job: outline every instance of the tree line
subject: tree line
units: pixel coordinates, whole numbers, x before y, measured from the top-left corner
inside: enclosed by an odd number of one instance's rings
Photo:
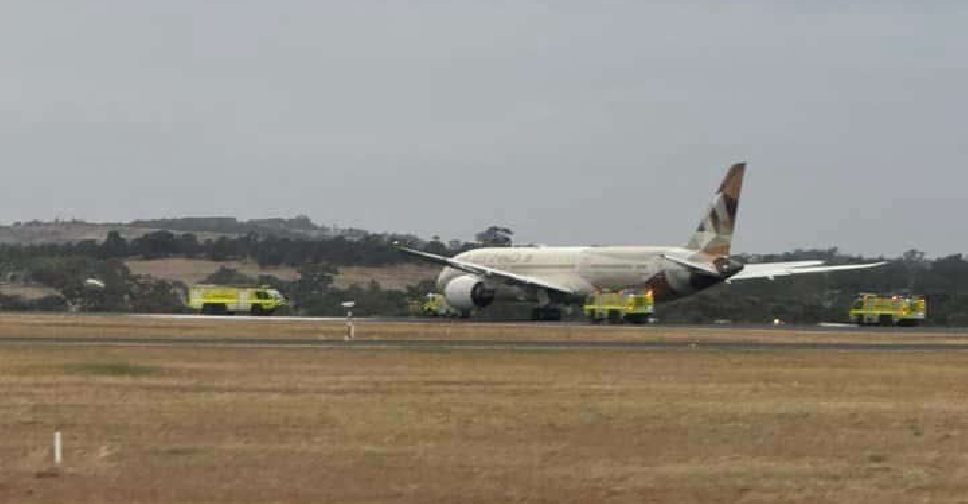
[[[148,260],[175,257],[220,261],[237,260],[254,260],[262,266],[297,266],[309,263],[321,263],[352,266],[384,266],[414,260],[393,250],[390,244],[396,241],[408,243],[426,251],[449,256],[479,246],[474,243],[458,242],[456,249],[437,240],[424,241],[409,235],[368,234],[357,239],[351,239],[341,236],[317,239],[282,237],[274,235],[261,236],[257,233],[200,240],[195,233],[175,233],[165,230],[148,233],[135,239],[127,240],[117,231],[110,231],[104,241],[89,240],[60,244],[0,244],[0,261],[17,262],[36,257],[88,257],[102,260],[139,258]]]
[[[712,322],[718,320],[729,320],[737,322],[767,322],[776,319],[789,323],[847,322],[850,303],[861,293],[925,295],[928,300],[928,325],[953,326],[968,326],[968,262],[961,253],[928,260],[923,252],[911,250],[877,268],[822,274],[794,275],[771,280],[763,279],[743,281],[717,286],[688,298],[662,305],[657,308],[659,319],[671,322]],[[880,260],[885,258],[865,258],[841,254],[837,248],[816,250],[801,250],[779,254],[768,254],[746,257],[758,261],[823,260],[831,264],[845,264],[853,262]]]
[[[162,229],[128,241],[117,231],[110,231],[105,241],[88,240],[59,244],[0,244],[0,283],[19,285],[42,285],[55,290],[59,294],[31,300],[0,293],[0,309],[9,310],[132,312],[165,313],[185,311],[184,302],[189,287],[179,282],[171,282],[132,274],[124,261],[134,259],[186,258],[219,261],[256,261],[262,266],[287,266],[297,268],[300,275],[298,281],[284,282],[274,277],[251,278],[236,271],[223,268],[204,281],[209,283],[244,285],[272,285],[291,297],[298,312],[307,315],[335,315],[341,313],[340,302],[346,299],[357,300],[360,314],[407,315],[408,301],[418,294],[381,289],[377,283],[343,290],[333,287],[333,277],[341,266],[387,266],[414,260],[389,246],[397,240],[425,251],[449,256],[480,245],[453,241],[446,245],[437,238],[425,241],[409,235],[365,234],[356,239],[341,236],[312,239],[271,235],[261,236],[253,232],[240,236],[201,240],[193,233],[175,233]],[[85,285],[85,279],[94,278],[104,283],[104,288],[93,289]],[[194,221],[186,220],[182,224],[189,227]],[[206,221],[198,225],[211,225]]]
[[[293,298],[296,311],[308,315],[331,315],[340,313],[339,302],[348,299],[357,300],[360,314],[406,315],[409,301],[421,299],[434,285],[412,286],[408,292],[383,290],[376,284],[344,290],[333,287],[333,278],[340,266],[386,266],[414,260],[392,249],[391,243],[398,240],[428,252],[449,256],[479,246],[510,246],[510,229],[494,226],[477,234],[482,243],[442,242],[437,236],[427,242],[408,235],[367,234],[355,240],[342,236],[319,239],[248,235],[201,240],[194,234],[157,231],[129,241],[114,231],[102,242],[91,240],[65,244],[0,244],[0,279],[1,283],[44,285],[57,291],[60,295],[30,301],[0,293],[0,310],[57,310],[175,312],[183,310],[184,285],[131,274],[124,262],[129,259],[192,258],[220,261],[253,260],[264,266],[290,266],[298,269],[299,279],[287,283],[273,277],[250,278],[233,271],[220,271],[212,283],[271,284]],[[908,293],[928,296],[929,324],[968,326],[968,262],[961,253],[929,260],[922,251],[912,250],[876,269],[738,282],[720,286],[679,301],[659,305],[656,316],[667,322],[710,322],[722,319],[737,322],[763,322],[778,319],[789,323],[846,322],[848,306],[859,292]],[[841,253],[837,248],[742,256],[748,262],[818,260],[839,264],[883,258],[864,258]],[[485,318],[527,318],[529,306],[493,306],[480,314]],[[105,289],[93,290],[84,286],[86,278],[97,278],[105,283]],[[580,310],[572,310],[571,317],[580,317]]]

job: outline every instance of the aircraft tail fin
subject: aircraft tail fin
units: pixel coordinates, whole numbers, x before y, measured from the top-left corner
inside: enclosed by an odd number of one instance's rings
[[[731,166],[717,191],[712,203],[700,222],[698,227],[686,246],[687,249],[694,250],[713,256],[722,257],[730,255],[731,241],[735,225],[739,199],[746,167],[746,163],[738,163]]]

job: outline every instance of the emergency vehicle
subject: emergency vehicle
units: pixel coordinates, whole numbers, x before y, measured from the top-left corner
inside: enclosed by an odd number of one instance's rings
[[[612,323],[621,323],[625,321],[637,324],[641,324],[647,322],[654,312],[654,300],[652,291],[621,290],[617,292],[598,292],[588,296],[583,307],[584,314],[592,322],[608,321]]]
[[[266,286],[255,288],[206,285],[195,285],[189,289],[188,307],[200,313],[208,315],[220,315],[243,313],[255,315],[270,315],[279,308],[288,304],[287,299],[277,290]]]
[[[412,299],[408,302],[410,314],[415,316],[436,317],[459,317],[461,313],[448,303],[446,297],[442,294],[437,294],[429,291],[423,300],[417,299]]]
[[[419,314],[427,316],[456,317],[460,315],[459,311],[452,307],[447,301],[445,295],[434,293],[427,293],[425,299],[421,304],[419,301],[415,304],[419,307]]]
[[[859,325],[906,326],[914,326],[920,324],[925,318],[927,313],[925,296],[893,295],[883,295],[868,293],[861,293],[853,302],[849,311],[850,320]]]

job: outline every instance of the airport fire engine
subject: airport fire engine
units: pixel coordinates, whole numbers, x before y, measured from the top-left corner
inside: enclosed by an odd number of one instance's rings
[[[914,326],[920,324],[925,318],[927,313],[925,296],[889,295],[882,295],[867,293],[861,293],[852,303],[849,313],[850,320],[859,325],[904,326]]]
[[[427,293],[423,301],[415,300],[410,303],[410,310],[411,314],[435,317],[456,317],[460,315],[459,311],[452,307],[447,301],[445,295],[434,293]]]
[[[244,313],[255,315],[269,315],[288,303],[286,299],[278,290],[264,286],[256,288],[206,285],[195,285],[190,288],[189,292],[188,307],[203,314],[211,315]]]
[[[584,314],[592,322],[608,321],[612,323],[621,323],[625,321],[638,324],[647,322],[654,312],[654,302],[652,290],[639,291],[633,290],[623,290],[616,292],[599,292],[588,296],[583,307]]]

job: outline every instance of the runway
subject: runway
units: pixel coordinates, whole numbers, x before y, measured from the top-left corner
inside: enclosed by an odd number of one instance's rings
[[[312,350],[470,351],[475,350],[536,351],[619,351],[623,352],[690,351],[700,350],[730,352],[766,351],[897,352],[958,352],[968,350],[968,332],[960,328],[885,328],[836,325],[710,324],[649,324],[641,326],[622,324],[591,324],[578,321],[537,323],[528,321],[494,322],[471,320],[409,318],[361,318],[355,320],[356,340],[344,341],[346,319],[339,317],[276,317],[108,314],[3,314],[0,318],[0,346],[106,346],[196,348],[302,348]]]
[[[665,323],[640,325],[593,323],[582,320],[568,320],[555,322],[519,320],[515,321],[497,321],[473,319],[407,317],[357,317],[353,320],[358,324],[376,323],[407,324],[430,324],[479,325],[485,327],[592,327],[604,330],[640,328],[647,330],[653,328],[678,329],[712,329],[724,331],[741,331],[760,330],[781,331],[862,332],[937,334],[963,336],[968,340],[968,328],[931,326],[901,327],[859,326],[841,323],[799,324],[779,324],[723,323],[693,324]],[[121,314],[106,314],[112,316],[140,319],[196,321],[253,322],[268,324],[294,322],[340,323],[346,321],[346,317],[308,317],[231,315],[157,314]],[[105,316],[105,314],[68,314],[64,317]]]
[[[78,337],[28,338],[0,337],[0,345],[87,346],[194,347],[296,348],[336,350],[345,349],[448,351],[474,350],[541,351],[658,351],[674,350],[693,351],[697,350],[718,351],[824,351],[847,352],[968,352],[968,344],[947,343],[815,342],[756,342],[739,340],[665,341],[569,341],[479,340],[361,339],[349,341],[329,339],[300,338],[284,339],[218,338],[116,338]]]

